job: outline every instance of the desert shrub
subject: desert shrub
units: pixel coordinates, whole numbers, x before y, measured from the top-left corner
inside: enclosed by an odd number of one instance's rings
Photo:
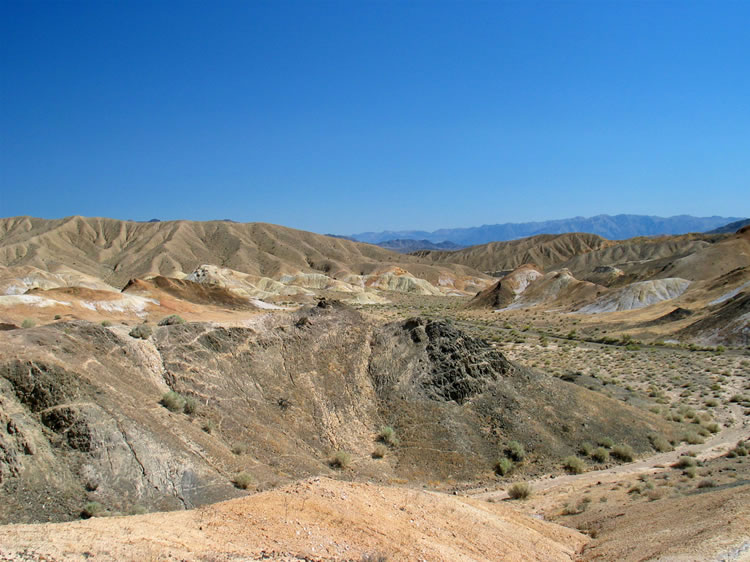
[[[495,472],[500,475],[504,476],[510,472],[513,467],[513,463],[510,459],[506,457],[501,457],[495,464]]]
[[[177,314],[167,316],[158,322],[158,326],[166,326],[184,324],[185,320]]]
[[[22,322],[21,327],[25,329],[27,329],[32,328],[36,326],[36,321],[33,319],[29,318],[25,318]]]
[[[611,455],[616,458],[626,462],[629,462],[633,460],[635,455],[633,450],[628,444],[624,444],[614,446],[612,450]]]
[[[590,443],[586,442],[583,442],[579,447],[579,452],[584,455],[586,456],[590,456],[594,450],[594,446]]]
[[[345,469],[349,467],[351,463],[351,456],[348,452],[342,451],[336,451],[329,460],[329,465],[334,468]]]
[[[132,329],[129,333],[130,336],[137,339],[147,339],[152,335],[152,330],[150,326],[143,324],[139,324]]]
[[[609,461],[609,451],[603,447],[598,447],[591,453],[591,458],[598,462],[603,463]]]
[[[247,490],[251,486],[254,481],[253,477],[248,472],[243,471],[234,476],[232,483],[238,488]]]
[[[89,518],[98,516],[104,514],[104,508],[102,504],[94,501],[86,503],[80,515],[84,518]]]
[[[205,420],[202,426],[202,430],[208,434],[212,434],[216,431],[217,427],[215,423],[211,420]]]
[[[372,454],[372,458],[377,459],[381,459],[385,457],[388,451],[387,447],[383,445],[377,445],[373,451]]]
[[[101,322],[101,326],[107,328],[105,327],[110,327],[112,326],[112,322],[108,320],[104,320]]]
[[[611,449],[614,445],[614,441],[609,437],[604,437],[597,440],[597,444],[602,447],[604,447],[607,449]]]
[[[711,422],[705,426],[707,430],[711,433],[717,433],[720,431],[720,427],[718,423],[714,422]]]
[[[693,467],[697,465],[696,459],[688,456],[681,456],[676,463],[672,465],[675,468],[682,468]]]
[[[697,484],[697,488],[709,488],[716,487],[716,484],[717,485],[715,481],[711,479],[703,479]]]
[[[563,466],[565,470],[573,474],[582,474],[585,470],[585,463],[579,458],[575,456],[567,456],[563,461]]]
[[[231,447],[231,452],[235,455],[241,455],[246,453],[247,451],[247,445],[244,443],[236,443]]]
[[[396,436],[394,428],[390,426],[382,426],[379,431],[378,436],[378,440],[387,445],[391,447],[394,447],[398,445],[398,439]]]
[[[519,462],[524,460],[526,452],[525,451],[524,446],[517,441],[510,441],[506,447],[506,452],[509,458],[515,461]]]
[[[54,315],[54,320],[59,320],[63,317],[59,314],[55,314],[57,315]]]
[[[667,439],[662,436],[655,434],[649,434],[648,438],[652,446],[656,451],[661,452],[668,452],[673,450],[672,446]]]
[[[689,432],[682,437],[682,440],[692,445],[698,444],[702,444],[706,441],[700,435],[694,432]]]
[[[512,499],[526,499],[531,496],[532,492],[532,487],[529,483],[525,482],[517,482],[510,487],[508,491],[509,497]]]
[[[694,466],[689,466],[684,469],[683,474],[692,479],[696,477],[697,473],[697,468]]]
[[[178,412],[183,410],[186,404],[186,401],[184,397],[178,393],[173,391],[169,391],[162,396],[160,403],[169,410],[173,412]]]
[[[199,407],[199,403],[197,399],[191,396],[189,396],[184,399],[185,400],[183,410],[185,414],[192,415],[196,413]]]

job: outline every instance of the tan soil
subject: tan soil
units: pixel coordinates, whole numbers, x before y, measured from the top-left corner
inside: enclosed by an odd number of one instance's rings
[[[402,488],[340,482],[324,478],[316,478],[275,490],[190,511],[151,514],[142,516],[99,518],[68,523],[37,525],[11,525],[0,528],[0,560],[81,560],[90,558],[112,560],[252,560],[265,558],[287,560],[362,560],[366,556],[386,556],[388,560],[468,561],[473,560],[574,560],[588,539],[576,531],[528,517],[512,506],[492,504],[473,499]]]

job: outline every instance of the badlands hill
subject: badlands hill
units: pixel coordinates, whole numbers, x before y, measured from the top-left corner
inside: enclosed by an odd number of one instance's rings
[[[419,483],[447,479],[470,480],[492,476],[497,456],[512,440],[524,445],[526,456],[514,471],[518,475],[558,470],[562,458],[575,452],[579,444],[606,435],[640,453],[651,451],[650,433],[674,438],[678,427],[660,417],[570,383],[511,363],[488,343],[465,334],[445,322],[416,319],[380,325],[348,306],[323,301],[316,306],[252,317],[241,326],[193,323],[158,326],[146,340],[129,336],[130,326],[71,321],[0,333],[0,522],[60,521],[77,518],[87,502],[96,501],[115,512],[190,508],[244,494],[231,483],[244,471],[255,487],[272,487],[295,478],[336,474],[383,482],[399,479]],[[162,400],[170,390],[189,400],[190,408],[170,408]],[[385,425],[393,428],[395,439],[378,432]]]
[[[487,285],[487,277],[469,268],[452,264],[435,264],[414,256],[406,256],[374,246],[263,223],[232,223],[224,221],[197,222],[185,221],[142,223],[101,218],[70,217],[57,220],[17,217],[0,220],[0,267],[33,267],[43,272],[61,275],[83,275],[100,280],[120,290],[130,279],[158,276],[184,279],[202,265],[213,266],[212,274],[232,276],[232,272],[253,276],[252,283],[268,283],[264,279],[283,280],[302,286],[308,284],[319,285],[322,277],[353,286],[347,290],[354,291],[374,284],[384,290],[430,291],[430,284],[436,294],[452,291],[473,293]]]

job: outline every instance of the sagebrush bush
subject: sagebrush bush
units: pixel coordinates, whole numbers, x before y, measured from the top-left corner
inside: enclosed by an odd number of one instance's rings
[[[623,461],[628,462],[633,461],[635,455],[633,449],[629,445],[625,444],[618,444],[613,447],[611,453],[612,456]]]
[[[696,459],[689,456],[681,456],[675,464],[671,465],[675,468],[682,468],[693,467],[697,465]]]
[[[594,450],[594,446],[590,443],[586,442],[583,442],[579,447],[579,452],[584,455],[586,456],[590,456]]]
[[[152,335],[152,331],[151,327],[145,324],[139,324],[132,329],[129,333],[130,336],[137,339],[148,339]]]
[[[603,447],[598,447],[591,453],[591,458],[598,462],[603,463],[609,461],[609,451]]]
[[[101,322],[101,326],[107,328],[105,327],[110,327],[112,326],[112,322],[108,320],[104,320]]]
[[[191,415],[195,414],[198,410],[199,404],[198,400],[191,396],[187,396],[189,397],[185,397],[185,401],[183,409],[184,413]]]
[[[520,462],[524,460],[526,454],[525,449],[523,445],[517,441],[510,441],[506,447],[506,452],[509,458],[515,461]]]
[[[506,457],[501,457],[495,464],[495,472],[500,475],[504,476],[510,472],[513,467],[513,463],[510,459]]]
[[[22,322],[21,327],[25,329],[27,329],[32,328],[36,326],[36,321],[33,319],[29,318],[25,318]]]
[[[573,474],[582,474],[585,470],[585,463],[579,458],[575,456],[567,456],[563,461],[563,466],[566,471]]]
[[[654,449],[659,452],[668,452],[673,450],[672,446],[667,439],[662,436],[655,434],[650,434],[648,437],[651,444]]]
[[[238,488],[247,490],[254,482],[254,478],[248,472],[243,471],[234,476],[232,481],[234,485]]]
[[[86,503],[82,511],[81,515],[83,518],[87,518],[96,517],[104,513],[104,508],[102,504],[94,501]]]
[[[386,456],[387,452],[388,452],[388,448],[383,445],[377,445],[373,451],[372,454],[372,458],[377,459],[381,459]]]
[[[614,445],[614,441],[609,437],[604,437],[597,440],[597,444],[608,449],[611,449]]]
[[[532,487],[529,483],[525,482],[516,482],[509,488],[508,493],[511,499],[526,499],[531,496],[532,492]]]
[[[351,463],[351,456],[348,452],[342,451],[336,451],[332,456],[329,461],[329,465],[334,468],[345,469],[349,467]]]
[[[390,426],[382,426],[379,431],[378,436],[378,440],[387,445],[391,447],[394,447],[398,445],[398,439],[395,432],[394,428]]]
[[[186,402],[185,398],[178,393],[173,391],[169,391],[162,396],[160,403],[169,410],[173,412],[178,412],[183,410],[185,406]]]
[[[165,326],[185,324],[185,320],[177,314],[167,316],[158,322],[158,326]]]

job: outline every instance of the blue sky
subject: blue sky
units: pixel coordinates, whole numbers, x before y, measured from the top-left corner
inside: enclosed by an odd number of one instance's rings
[[[574,2],[282,1],[260,2],[0,1],[0,216],[29,215],[52,218],[76,214],[140,220],[169,219],[264,221],[319,232],[347,233],[391,229],[427,229],[620,213],[749,216],[750,200],[750,2]]]

